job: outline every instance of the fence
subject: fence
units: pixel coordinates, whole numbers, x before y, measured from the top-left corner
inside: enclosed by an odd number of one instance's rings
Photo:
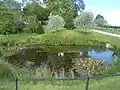
[[[113,75],[108,75],[108,76],[94,76],[94,77],[89,77],[89,76],[87,76],[87,79],[82,79],[82,78],[50,78],[49,80],[48,78],[39,78],[38,79],[36,78],[36,79],[20,79],[20,78],[13,79],[15,81],[14,83],[15,84],[15,90],[19,90],[19,84],[18,83],[19,83],[19,81],[53,81],[53,80],[56,81],[56,80],[59,81],[59,80],[61,81],[62,80],[62,81],[65,81],[68,80],[69,82],[70,80],[86,80],[86,87],[85,87],[85,90],[90,90],[88,88],[89,87],[89,82],[91,79],[97,79],[97,78],[105,78],[105,77],[115,77],[115,76],[120,76],[120,74],[113,74]],[[3,78],[0,79],[0,80],[3,80]],[[5,78],[4,78],[5,79]],[[12,79],[11,80],[12,80]]]

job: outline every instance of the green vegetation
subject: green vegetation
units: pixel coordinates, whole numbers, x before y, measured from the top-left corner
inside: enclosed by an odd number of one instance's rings
[[[21,33],[23,34],[18,34],[4,35],[0,35],[0,42],[10,41],[14,40],[15,41],[22,41],[32,36],[36,36],[37,34],[32,33],[26,34],[28,33]]]
[[[21,34],[15,35],[1,36],[2,40],[1,38],[1,48],[5,46],[6,45],[9,47],[6,47],[5,49],[5,53],[9,53],[13,54],[11,52],[15,53],[19,51],[25,47],[40,48],[41,48],[45,51],[49,51],[53,52],[60,51],[67,51],[65,52],[71,51],[70,48],[71,50],[70,46],[75,49],[75,46],[87,46],[93,47],[95,46],[106,47],[106,44],[111,44],[112,48],[116,50],[118,47],[118,50],[120,45],[119,43],[120,39],[119,38],[105,35],[92,32],[91,33],[88,29],[88,31],[75,30],[62,30],[58,31],[52,30],[54,31],[45,32],[47,33],[39,35],[37,34]],[[8,44],[12,45],[12,46],[8,46],[9,45]],[[68,45],[67,46],[67,47],[64,46]],[[79,48],[81,47],[77,47]],[[7,48],[7,52],[6,50]],[[62,47],[63,46],[65,47]]]
[[[102,29],[104,30],[100,30],[102,31],[114,34],[118,34],[119,35],[120,34],[120,30],[118,29],[119,30],[115,30],[111,29],[113,30],[107,29]]]
[[[78,15],[74,21],[74,24],[76,28],[81,29],[81,27],[88,28],[92,27],[93,23],[94,22],[92,22],[94,17],[93,13],[89,12],[82,12],[79,16]]]
[[[44,90],[42,89],[49,90],[62,90],[60,89],[65,90],[74,90],[72,89],[77,90],[85,90],[85,83],[86,85],[85,81],[84,83],[81,81],[52,81],[52,83],[48,81],[43,81],[43,82],[41,81],[35,84],[34,82],[26,83],[22,81],[20,81],[19,84],[19,90]],[[120,77],[109,77],[111,78],[106,78],[99,81],[93,80],[90,81],[89,90],[119,90],[120,86],[119,79],[120,81]],[[14,83],[16,82],[8,81],[4,81],[4,82],[3,84],[3,80],[0,85],[0,89],[3,90],[11,90],[15,89],[15,85]]]
[[[87,74],[91,76],[106,75],[111,74],[115,74],[120,72],[120,60],[115,58],[111,66],[106,67],[107,63],[97,59],[89,58],[85,52],[88,52],[88,48],[95,48],[106,49],[108,45],[112,47],[108,47],[114,51],[119,54],[120,46],[120,38],[116,37],[105,35],[93,32],[91,29],[96,27],[98,28],[104,26],[104,25],[109,26],[107,22],[102,15],[98,14],[94,20],[93,12],[84,12],[85,6],[83,0],[78,0],[76,4],[76,0],[43,0],[43,3],[38,0],[28,0],[28,2],[25,0],[21,3],[14,0],[0,0],[0,57],[1,61],[0,62],[0,78],[31,78],[29,77],[37,78],[41,77],[42,78],[53,78],[51,77],[60,78],[71,78],[82,77],[86,78]],[[74,90],[72,89],[79,90],[85,90],[85,81],[37,81],[19,81],[19,90],[44,90],[42,89],[49,90]],[[97,79],[90,81],[89,90],[119,90],[120,88],[119,80],[118,76],[113,78]],[[82,57],[76,58],[72,56],[66,55],[62,57],[55,55],[53,56],[48,54],[42,55],[41,52],[76,52],[85,46],[85,51],[82,51],[83,55]],[[31,50],[33,57],[30,61],[37,62],[37,65],[31,67],[23,65],[25,60],[24,59],[17,58],[15,55],[21,54],[26,57],[25,52],[30,49],[35,49],[33,53]],[[15,81],[4,80],[0,80],[0,90],[13,90],[15,85]],[[120,30],[113,31],[107,30],[103,31],[120,34]],[[10,65],[11,55],[16,57],[16,61],[13,60]],[[41,58],[37,57],[37,54],[42,56],[46,56]],[[81,12],[79,16],[77,11]],[[42,62],[42,58],[46,58],[43,60]],[[117,26],[113,28],[118,28]],[[36,49],[40,51],[35,51]],[[3,84],[7,83],[8,85]]]

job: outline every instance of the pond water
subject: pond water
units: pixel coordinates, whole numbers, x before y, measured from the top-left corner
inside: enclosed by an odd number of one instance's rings
[[[88,54],[90,57],[100,59],[105,61],[109,63],[111,63],[113,59],[113,57],[114,51],[105,51],[97,52],[93,50],[91,51],[89,51]]]
[[[106,62],[111,63],[113,59],[113,57],[114,51],[112,50],[103,48],[95,49],[91,48],[93,49],[85,50],[78,50],[75,52],[47,52],[43,51],[45,52],[38,50],[40,49],[33,49],[23,50],[23,51],[18,53],[18,54],[10,56],[11,57],[7,57],[9,58],[9,62],[15,64],[25,65],[26,62],[32,63],[34,62],[36,66],[39,65],[43,64],[44,63],[48,63],[48,61],[53,62],[64,63],[66,64],[71,63],[72,59],[75,58],[85,58],[87,57],[94,58],[106,61]]]

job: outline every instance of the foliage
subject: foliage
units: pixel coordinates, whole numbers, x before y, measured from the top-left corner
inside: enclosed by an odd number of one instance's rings
[[[12,22],[13,18],[13,13],[10,11],[12,10],[10,10],[6,7],[0,7],[0,12],[1,10],[0,15],[0,33],[3,34],[12,33],[13,29],[13,20]]]
[[[75,80],[62,81],[58,81],[54,80],[56,81],[52,80],[54,81],[31,81],[27,82],[23,81],[19,81],[19,85],[18,89],[21,90],[84,90],[86,85],[85,81],[79,80],[77,80],[73,81]],[[105,78],[101,80],[97,81],[99,80],[93,80],[95,79],[91,80],[90,78],[89,90],[99,90],[97,89],[102,90],[119,90],[120,86],[120,77],[118,76],[116,77],[111,77]],[[1,85],[0,89],[3,90],[11,90],[15,89],[15,81],[11,82],[13,81],[7,80],[8,81],[1,80],[0,85]]]
[[[108,75],[111,74],[116,74],[120,72],[120,59],[115,56],[114,56],[113,60],[112,65],[111,65],[108,67],[107,68],[104,72],[104,74]]]
[[[87,73],[91,75],[98,75],[102,74],[105,69],[105,63],[104,62],[100,60],[99,60],[94,59],[96,60],[92,59],[88,58],[90,59],[84,58],[85,59],[79,58],[77,58],[72,61],[76,64],[73,65],[73,68],[77,71],[75,72],[82,73]]]
[[[107,22],[102,15],[98,14],[94,20],[94,23],[98,26],[105,26],[103,25],[107,24]]]
[[[29,27],[25,27],[24,29],[23,27],[23,33],[28,33],[28,34],[32,33],[32,32]]]
[[[27,25],[25,26],[30,29],[32,33],[35,33],[37,25],[37,21],[38,23],[37,19],[35,15],[34,16],[30,15],[32,16],[24,16],[25,21]]]
[[[94,21],[97,26],[102,26],[106,25],[107,21],[101,18],[97,19],[94,20]]]
[[[96,19],[100,19],[100,18],[104,19],[105,18],[101,15],[99,14],[94,18]]]
[[[33,2],[34,3],[27,4],[26,7],[23,8],[23,13],[26,15],[36,15],[37,16],[37,20],[41,21],[48,20],[49,12],[48,8],[44,8],[37,3]]]
[[[26,25],[25,25],[23,16],[22,12],[18,11],[14,11],[13,13],[14,13],[13,23],[14,29],[14,33],[18,33],[23,31],[23,27],[24,29]]]
[[[50,16],[50,18],[48,22],[48,26],[47,24],[48,29],[52,29],[57,30],[63,29],[64,25],[64,21],[63,18],[57,15],[52,15],[54,16]]]
[[[65,22],[65,26],[68,30],[69,29],[73,28],[73,24],[71,23],[73,23],[74,13],[72,0],[60,0],[62,1],[58,0],[49,0],[48,3],[48,8],[50,8],[51,13],[54,13],[62,17],[63,17],[63,18]]]
[[[58,32],[54,31],[54,32],[52,31],[39,36],[33,37],[34,42],[36,41],[38,44],[43,45],[48,45],[46,46],[53,45],[59,46],[64,45],[72,45],[70,46],[75,45],[92,45],[90,46],[95,45],[99,45],[97,44],[104,46],[106,42],[107,41],[102,40],[104,41],[100,40],[96,40],[93,34],[92,33],[88,34],[90,33],[86,34],[76,31],[70,30],[69,31],[65,30],[62,30]]]
[[[39,22],[36,28],[36,31],[34,32],[41,34],[45,33],[44,30],[44,29],[40,23]]]
[[[79,16],[78,15],[74,21],[74,24],[76,28],[80,28],[79,29],[83,27],[88,27],[86,28],[91,27],[94,15],[93,17],[93,14],[90,12],[82,12]]]
[[[14,77],[14,73],[12,68],[11,65],[1,60],[0,63],[0,78],[13,78]]]
[[[71,30],[75,28],[74,26],[73,19],[71,17],[67,17],[69,18],[66,18],[66,22],[64,27],[68,29],[72,29]]]
[[[78,12],[79,11],[83,11],[85,8],[85,4],[83,0],[73,0],[75,12],[76,10]]]

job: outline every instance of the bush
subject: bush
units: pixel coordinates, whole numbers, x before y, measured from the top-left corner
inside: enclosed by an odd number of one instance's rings
[[[82,73],[87,73],[91,75],[101,75],[105,69],[105,63],[101,60],[87,58],[81,59],[83,58],[75,58],[73,61],[73,63],[75,63],[73,68],[77,71],[76,72],[81,74]]]
[[[10,65],[10,64],[7,63],[3,61],[0,61],[0,78],[13,78],[14,76],[13,70],[12,69]]]
[[[52,15],[54,16],[50,16],[50,18],[48,22],[47,28],[50,29],[52,29],[59,30],[63,28],[65,23],[62,17],[61,17],[57,15]]]
[[[35,32],[41,34],[43,34],[44,33],[44,29],[40,23],[38,23],[37,27]]]
[[[112,74],[116,74],[120,72],[120,59],[119,59],[116,57],[114,57],[112,64],[112,65],[107,68],[104,73],[106,75]]]
[[[94,17],[92,13],[90,12],[82,12],[79,16],[78,15],[74,21],[74,24],[76,28],[80,29],[82,27],[87,28],[92,26],[93,17]]]
[[[23,30],[24,33],[31,33],[33,32],[29,29],[31,28],[25,27]]]
[[[75,29],[74,24],[72,19],[68,19],[68,21],[67,19],[64,27],[67,29],[74,29],[74,27]]]

